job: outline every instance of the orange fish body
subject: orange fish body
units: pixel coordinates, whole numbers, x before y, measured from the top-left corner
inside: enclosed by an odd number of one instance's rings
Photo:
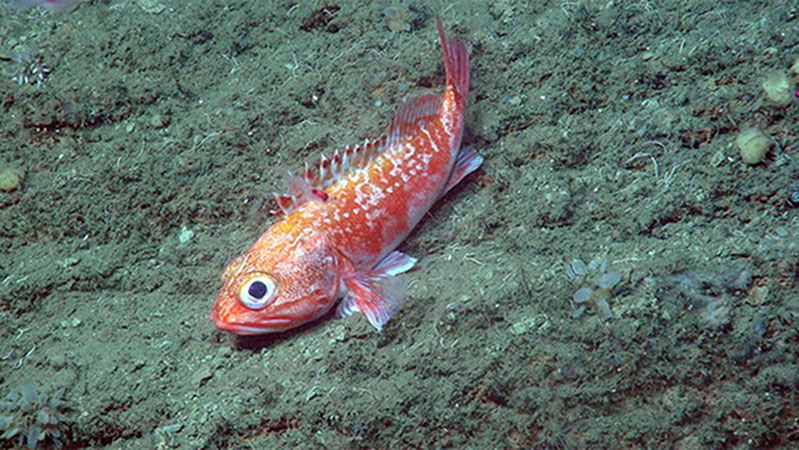
[[[410,269],[416,260],[394,250],[418,223],[434,202],[482,163],[482,157],[470,149],[460,149],[465,104],[469,88],[469,62],[465,46],[456,39],[447,42],[440,20],[436,18],[446,68],[446,89],[442,97],[426,94],[402,104],[384,136],[360,146],[337,151],[331,159],[322,157],[315,172],[306,165],[303,177],[287,176],[288,193],[276,197],[282,219],[270,227],[247,252],[229,264],[222,276],[222,284],[210,316],[218,329],[244,335],[284,331],[312,320],[326,313],[340,299],[338,315],[343,317],[359,310],[378,331],[401,306],[405,298],[405,285],[396,275]]]

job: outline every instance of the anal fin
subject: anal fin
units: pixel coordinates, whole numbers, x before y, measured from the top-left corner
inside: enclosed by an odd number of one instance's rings
[[[404,253],[397,251],[392,251],[387,255],[375,266],[374,270],[386,272],[390,275],[397,275],[405,272],[411,269],[416,263],[417,259],[404,254]]]

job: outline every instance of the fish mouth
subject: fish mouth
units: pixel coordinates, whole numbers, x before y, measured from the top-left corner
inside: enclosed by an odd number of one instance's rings
[[[239,335],[246,336],[257,335],[280,332],[284,331],[291,327],[291,320],[286,318],[278,318],[266,320],[256,324],[232,323],[221,320],[215,310],[211,314],[214,325],[217,329]]]

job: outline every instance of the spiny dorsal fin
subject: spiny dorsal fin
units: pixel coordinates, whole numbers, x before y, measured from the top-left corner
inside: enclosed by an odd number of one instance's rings
[[[348,174],[350,170],[360,169],[366,165],[381,151],[385,148],[386,136],[382,136],[375,140],[367,140],[361,145],[353,147],[348,146],[343,149],[336,150],[331,158],[322,155],[315,165],[311,166],[306,163],[304,169],[304,179],[312,187],[323,190],[344,176]]]
[[[352,147],[348,146],[343,149],[336,150],[331,158],[322,155],[314,167],[305,162],[302,177],[297,177],[290,174],[286,175],[287,194],[274,194],[278,209],[270,211],[280,217],[284,217],[309,200],[328,200],[325,191],[328,187],[350,171],[364,167],[381,149],[385,147],[386,137],[382,136],[376,140],[366,140],[363,145]]]
[[[305,163],[302,177],[297,177],[290,174],[286,175],[287,193],[282,195],[274,194],[278,209],[271,211],[276,215],[282,217],[289,214],[307,201],[314,200],[326,200],[325,190],[352,170],[357,170],[369,164],[381,152],[398,144],[408,136],[412,136],[418,131],[420,120],[428,119],[436,116],[440,113],[441,99],[433,94],[425,94],[402,104],[397,111],[393,120],[386,133],[376,140],[366,140],[363,145],[336,150],[331,158],[322,155],[314,166]]]

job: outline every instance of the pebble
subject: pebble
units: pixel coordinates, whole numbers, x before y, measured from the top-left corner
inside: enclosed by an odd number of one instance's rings
[[[0,191],[10,192],[18,188],[24,179],[25,174],[22,170],[9,167],[0,169]]]
[[[158,14],[162,12],[166,8],[164,4],[159,1],[161,0],[139,0],[138,3],[142,10],[149,14]]]

